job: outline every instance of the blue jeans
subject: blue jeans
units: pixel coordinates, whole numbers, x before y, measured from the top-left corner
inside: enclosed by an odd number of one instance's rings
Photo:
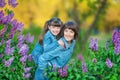
[[[35,80],[48,80],[48,79],[44,74],[44,70],[42,70],[38,68],[37,69],[35,73]]]

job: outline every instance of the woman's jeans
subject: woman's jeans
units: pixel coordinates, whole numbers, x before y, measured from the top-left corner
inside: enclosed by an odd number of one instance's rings
[[[45,75],[44,70],[40,70],[38,67],[35,73],[35,80],[48,80],[48,78],[44,75],[44,73]]]

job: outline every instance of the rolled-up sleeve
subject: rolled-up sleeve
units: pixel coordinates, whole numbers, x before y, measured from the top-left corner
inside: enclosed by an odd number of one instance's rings
[[[42,69],[46,68],[48,62],[54,58],[57,57],[61,56],[60,55],[60,51],[62,48],[62,46],[57,47],[55,50],[48,52],[44,53],[39,57],[38,66],[41,70]]]

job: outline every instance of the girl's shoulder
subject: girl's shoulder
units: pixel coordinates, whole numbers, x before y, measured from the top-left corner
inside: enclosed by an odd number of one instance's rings
[[[52,33],[48,30],[45,34],[44,36],[50,36],[51,34]]]
[[[56,37],[48,30],[44,36],[44,39],[48,39],[46,40],[50,39],[54,41],[55,40],[56,42]]]
[[[53,36],[51,32],[49,30],[45,33],[44,38],[47,38]]]

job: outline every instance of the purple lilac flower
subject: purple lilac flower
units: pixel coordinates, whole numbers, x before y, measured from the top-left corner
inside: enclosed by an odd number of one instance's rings
[[[14,47],[10,48],[6,47],[5,49],[5,53],[8,55],[13,55],[14,49]]]
[[[7,30],[8,26],[7,28],[6,24],[2,30],[0,30],[0,37],[4,36],[4,34]]]
[[[23,28],[24,24],[20,22],[20,23],[17,24],[17,30],[21,32]]]
[[[32,73],[25,73],[27,74],[23,73],[23,76],[26,78],[30,78],[31,74]]]
[[[5,15],[1,12],[0,16],[1,20],[0,18],[0,23],[5,24],[6,24],[10,23],[14,15],[13,13],[6,15],[8,16],[3,16]]]
[[[92,49],[93,51],[97,51],[98,49],[98,40],[96,39],[90,38],[90,47],[89,45],[90,49]]]
[[[18,37],[18,42],[17,47],[20,48],[22,47],[24,39],[24,35],[20,34]]]
[[[27,55],[25,55],[21,57],[20,60],[21,62],[25,62],[27,59]]]
[[[21,32],[23,28],[24,24],[22,22],[18,23],[19,22],[15,19],[10,22],[11,24],[11,26],[15,27],[17,31]]]
[[[32,43],[34,39],[34,36],[30,36],[30,33],[26,35],[25,40],[27,43]]]
[[[20,54],[21,52],[21,55],[26,55],[28,53],[29,47],[25,44],[23,44],[19,51]]]
[[[2,52],[1,54],[0,52],[0,58],[4,57],[3,56]]]
[[[95,63],[97,62],[97,59],[95,58],[94,57],[92,61]]]
[[[14,60],[14,56],[12,57],[8,60],[4,62],[6,67],[9,67],[13,61]]]
[[[110,68],[112,68],[113,65],[109,58],[107,58],[106,61],[106,65]]]
[[[2,23],[2,19],[4,16],[3,10],[0,10],[0,23]]]
[[[14,47],[10,48],[11,39],[10,38],[7,42],[6,40],[6,44],[5,53],[8,55],[13,55],[14,49]]]
[[[12,14],[8,14],[7,17],[7,21],[9,24],[14,16],[14,13],[10,13]]]
[[[10,39],[6,41],[6,47],[10,47],[11,39]]]
[[[82,72],[88,72],[86,65],[83,61],[82,64]]]
[[[33,67],[26,67],[28,68],[24,68],[24,73],[28,73],[32,68]]]
[[[10,32],[9,35],[9,37],[7,38],[12,39],[14,36],[15,32]]]
[[[4,7],[6,5],[5,0],[0,0],[0,7]]]
[[[116,29],[115,28],[112,36],[112,42],[115,43],[120,42],[116,39],[119,38],[120,38],[120,31],[119,31]]]
[[[60,77],[65,77],[69,74],[67,72],[68,66],[65,66],[65,67],[58,69],[58,73]]]
[[[32,54],[29,54],[28,57],[28,61],[32,61]]]
[[[114,47],[114,51],[116,55],[119,55],[120,53],[120,42],[118,45],[117,43]]]
[[[18,4],[16,0],[8,0],[8,4],[12,6],[13,8],[17,6]]]
[[[112,41],[114,44],[114,50],[115,54],[118,54],[116,55],[120,54],[120,30],[115,29],[112,37]]]
[[[12,20],[10,24],[12,24],[10,25],[14,27],[17,26],[17,20],[15,19],[13,20]]]
[[[80,61],[83,61],[83,56],[80,54],[77,56]]]
[[[24,66],[25,64],[23,63],[25,63],[27,59],[27,55],[25,55],[21,57],[20,60],[21,61]]]
[[[10,23],[12,18],[13,18],[14,14],[12,13],[13,14],[8,14],[8,15],[4,17],[3,16],[1,20],[3,24],[6,24]]]

